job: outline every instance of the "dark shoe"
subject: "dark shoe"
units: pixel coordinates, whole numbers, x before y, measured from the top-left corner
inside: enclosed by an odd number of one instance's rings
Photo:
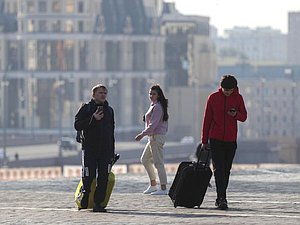
[[[89,198],[89,194],[84,194],[80,203],[81,204],[81,208],[79,209],[87,209],[88,205]]]
[[[93,212],[107,212],[107,210],[100,205],[96,204],[95,204],[93,208]]]
[[[227,200],[224,198],[218,198],[220,199],[216,199],[215,206],[217,206],[218,209],[224,210],[228,209],[228,207]]]

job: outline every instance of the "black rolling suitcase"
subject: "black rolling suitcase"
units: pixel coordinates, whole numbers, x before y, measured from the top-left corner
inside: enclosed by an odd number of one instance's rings
[[[203,201],[206,192],[209,185],[210,180],[212,176],[212,172],[209,166],[209,151],[205,151],[201,150],[201,143],[197,148],[197,152],[200,152],[197,162],[190,161],[188,162],[181,162],[177,170],[177,172],[168,194],[172,201],[174,205],[174,207],[181,206],[189,208],[194,208],[195,206],[200,207]],[[207,155],[204,160],[201,159],[203,155]]]

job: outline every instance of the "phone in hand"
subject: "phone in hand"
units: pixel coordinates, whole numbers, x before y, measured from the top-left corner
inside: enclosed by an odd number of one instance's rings
[[[235,113],[236,111],[236,109],[235,108],[231,108],[230,111],[231,113]]]
[[[98,106],[97,109],[96,113],[104,112],[103,111],[103,106]]]

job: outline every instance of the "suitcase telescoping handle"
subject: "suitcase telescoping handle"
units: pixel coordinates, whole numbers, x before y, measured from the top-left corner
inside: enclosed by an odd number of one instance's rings
[[[202,144],[200,142],[197,147],[196,156],[197,154],[197,164],[201,164],[199,163],[203,162],[205,167],[209,167],[209,162],[210,150],[206,150],[204,149]],[[206,157],[205,161],[201,161],[201,155],[202,155],[205,150],[207,154]]]

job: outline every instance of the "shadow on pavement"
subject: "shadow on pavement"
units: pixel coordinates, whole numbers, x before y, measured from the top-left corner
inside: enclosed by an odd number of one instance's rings
[[[217,208],[203,208],[197,209],[199,208],[191,209],[181,208],[179,209],[178,210],[178,214],[175,212],[143,212],[135,210],[119,210],[108,209],[108,213],[116,214],[133,215],[157,216],[168,217],[188,218],[208,217],[217,217],[215,216],[223,217],[225,212],[229,211],[234,212],[232,211],[240,212],[245,211],[249,212],[253,212],[256,210],[246,209],[231,208],[226,211],[220,210],[215,209]],[[208,210],[213,211],[216,213],[214,214],[207,214],[203,211],[201,210]],[[192,212],[190,213],[181,213],[185,210],[192,210]],[[195,214],[195,212],[199,212],[199,214]],[[220,215],[217,214],[220,213]]]

